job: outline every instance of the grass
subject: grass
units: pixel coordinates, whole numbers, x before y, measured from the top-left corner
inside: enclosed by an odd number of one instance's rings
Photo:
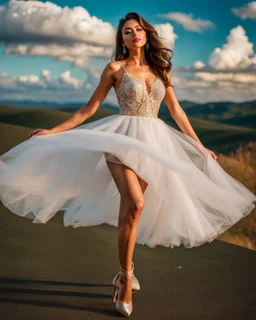
[[[239,146],[236,151],[232,152],[229,156],[223,155],[225,154],[220,154],[217,159],[220,164],[225,170],[228,173],[244,185],[251,191],[256,194],[256,142],[252,141],[247,144]],[[255,209],[246,217],[241,220],[236,224],[229,229],[218,238],[220,240],[246,247],[253,250],[256,250],[256,207]]]

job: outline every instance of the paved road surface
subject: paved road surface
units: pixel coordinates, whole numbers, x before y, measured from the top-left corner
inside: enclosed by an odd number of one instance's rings
[[[117,228],[106,225],[82,228],[62,227],[62,211],[46,224],[33,224],[32,220],[16,216],[0,204],[0,320],[46,320],[126,319],[115,310],[115,304],[111,303],[112,289],[112,280],[118,270],[117,247]],[[134,308],[130,319],[139,320],[230,320],[250,320],[254,318],[256,307],[256,252],[217,240],[192,249],[187,249],[182,246],[172,249],[159,246],[153,249],[137,244],[134,252],[135,273],[141,283],[141,291],[132,295]]]

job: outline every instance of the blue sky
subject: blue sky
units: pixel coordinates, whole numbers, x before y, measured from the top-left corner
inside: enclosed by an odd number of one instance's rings
[[[217,47],[222,48],[227,42],[227,36],[230,34],[231,30],[240,26],[245,34],[241,46],[248,46],[249,53],[249,46],[246,41],[253,46],[253,53],[249,54],[251,59],[255,53],[256,35],[254,31],[256,23],[254,16],[244,19],[240,16],[232,12],[231,8],[241,8],[246,6],[250,2],[241,0],[225,0],[221,1],[211,0],[177,0],[167,1],[163,0],[141,1],[136,1],[132,0],[125,2],[121,1],[119,2],[111,0],[107,1],[97,0],[97,2],[89,1],[60,1],[51,1],[62,8],[67,7],[71,9],[80,6],[84,7],[90,15],[109,23],[116,30],[118,22],[127,12],[134,11],[140,14],[153,25],[158,25],[169,23],[177,37],[174,44],[174,55],[172,61],[174,67],[181,68],[186,67],[191,69],[196,61],[200,61],[207,67],[209,61],[209,57]],[[6,41],[6,35],[2,36],[0,50],[0,74],[3,73],[14,79],[23,75],[33,75],[40,77],[44,69],[50,70],[52,78],[58,78],[62,73],[69,71],[72,77],[80,80],[87,81],[89,76],[86,68],[79,66],[74,66],[70,61],[61,61],[49,55],[42,56],[41,54],[31,56],[30,54],[21,54],[6,52],[7,48],[13,45],[13,41]],[[213,91],[214,87],[211,86],[211,94],[207,95],[207,83],[212,75],[197,76],[193,70],[190,75],[174,74],[172,79],[176,80],[177,94],[178,99],[185,99],[191,97],[191,89],[187,91],[187,97],[185,89],[178,86],[187,86],[187,81],[192,78],[197,81],[202,80],[202,87],[198,84],[198,95],[193,94],[193,99],[202,102],[207,100],[207,96],[214,97]],[[186,29],[179,19],[171,19],[160,17],[161,14],[166,15],[170,13],[179,13],[185,16],[192,15],[192,20],[200,19],[212,23],[212,27],[204,27],[198,32]],[[89,62],[88,66],[97,70],[101,70],[106,63],[106,59],[101,59],[96,56],[93,60]],[[255,98],[253,91],[245,92],[241,85],[241,94],[236,97],[235,101],[248,100]],[[217,100],[232,100],[232,90],[226,96],[222,92]],[[255,73],[255,66],[253,61],[253,69],[250,64],[251,77],[248,81],[253,85]],[[89,96],[97,83],[96,79],[91,84],[92,86],[87,95],[81,95],[81,101]],[[25,34],[24,39],[16,40],[16,45],[29,42]],[[216,81],[224,81],[219,75],[216,79],[216,71],[215,76]],[[241,64],[241,59],[248,60],[248,55],[241,58],[239,68]],[[0,1],[0,6],[5,5],[7,1]],[[215,88],[220,88],[218,83],[214,82]],[[241,80],[234,79],[235,85]],[[238,29],[234,33],[236,34],[240,33]],[[57,89],[53,94],[58,95]],[[230,75],[230,80],[235,78]],[[4,96],[10,97],[10,93]],[[248,41],[244,39],[248,36]],[[244,71],[248,74],[248,69]],[[40,1],[45,3],[48,1]],[[115,101],[113,97],[111,101]]]

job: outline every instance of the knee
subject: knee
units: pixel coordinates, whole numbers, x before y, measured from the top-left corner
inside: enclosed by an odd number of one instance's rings
[[[126,203],[125,204],[125,208],[127,212],[131,212],[131,211],[136,213],[137,212],[141,212],[144,207],[144,200],[145,199],[141,198],[135,201],[130,201]]]
[[[138,199],[140,200],[132,201],[131,201],[124,203],[124,213],[122,221],[122,224],[123,226],[132,225],[136,223],[140,217],[142,211],[144,207],[144,199]]]
[[[143,210],[144,206],[144,201],[143,199],[139,199],[141,200],[136,201],[134,205],[134,210],[137,212],[139,212]]]

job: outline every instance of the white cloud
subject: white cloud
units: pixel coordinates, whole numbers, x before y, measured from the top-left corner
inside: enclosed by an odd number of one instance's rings
[[[238,75],[237,77],[229,75],[224,74],[224,75],[198,72],[194,74],[188,78],[185,77],[185,74],[172,72],[171,76],[174,87],[175,93],[179,101],[186,100],[202,103],[216,101],[230,101],[239,102],[255,100],[256,99],[255,88],[255,75],[251,75],[250,81],[248,81],[248,78],[243,78],[245,74]]]
[[[61,83],[67,85],[68,87],[71,86],[75,89],[79,89],[82,88],[83,84],[83,81],[75,78],[73,77],[72,76],[69,70],[61,74],[59,79]]]
[[[162,14],[158,14],[157,16],[170,20],[172,20],[182,25],[184,29],[195,32],[202,33],[203,30],[215,27],[215,26],[212,22],[208,20],[204,20],[199,18],[195,19],[193,18],[193,14],[186,14],[178,12],[169,12],[171,13]]]
[[[46,69],[43,69],[41,73],[41,78],[46,81],[50,81],[52,80],[52,76],[50,71]]]
[[[84,7],[78,7],[70,8],[66,7],[62,8],[50,2],[30,1],[10,1],[0,7],[0,41],[4,42],[6,47],[5,54],[14,54],[36,56],[49,56],[59,60],[71,61],[74,65],[83,66],[87,64],[92,58],[96,57],[109,58],[113,52],[116,31],[111,24],[100,19],[94,16],[90,16],[89,12]]]
[[[44,83],[38,76],[34,75],[22,75],[18,77],[17,83],[24,84],[25,86],[32,87],[44,87],[45,84]]]
[[[10,1],[0,7],[0,42],[2,41],[6,48],[4,54],[15,54],[25,56],[48,56],[61,61],[68,61],[78,67],[86,67],[95,57],[109,60],[114,52],[115,44],[116,31],[111,24],[91,15],[85,8],[81,7],[70,8],[66,7],[62,8],[51,2],[29,1]],[[158,24],[154,26],[157,29],[159,36],[164,38],[163,42],[172,49],[177,36],[174,32],[173,27],[168,23],[164,24]]]
[[[12,100],[23,100],[52,102],[65,103],[63,104],[76,102],[81,103],[86,103],[89,99],[98,85],[99,81],[97,76],[98,70],[91,66],[87,71],[88,75],[86,80],[79,79],[73,76],[69,70],[62,73],[54,78],[50,70],[43,69],[40,76],[32,74],[26,74],[15,77],[9,75],[5,72],[0,73],[0,91],[1,101]],[[105,103],[109,102],[117,106],[117,100],[114,93],[114,89],[110,91],[104,102]]]
[[[83,89],[86,93],[88,86],[88,81],[78,79],[72,76],[70,71],[68,70],[62,73],[57,79],[53,78],[51,73],[48,69],[43,69],[40,76],[32,74],[28,75],[21,75],[17,77],[13,77],[9,76],[5,71],[0,76],[0,91],[4,96],[5,90],[13,90],[15,95],[15,91],[20,92],[31,92],[36,95],[38,93],[30,89],[37,89],[39,93],[41,91],[39,90],[54,91],[55,94],[61,91],[73,91],[71,92],[79,91],[79,89]]]
[[[32,41],[36,41],[36,38],[47,39],[48,42],[54,42],[63,40],[65,44],[69,40],[71,43],[72,41],[90,44],[97,46],[109,46],[109,42],[114,43],[115,35],[115,31],[111,24],[100,19],[94,16],[90,16],[89,12],[84,8],[80,6],[72,8],[65,7],[63,8],[51,2],[29,1],[11,1],[1,6],[0,15],[1,15],[0,24],[0,33],[1,37],[16,40],[22,37],[28,38]]]
[[[256,84],[256,73],[251,73],[253,74],[247,73],[222,73],[220,72],[216,73],[198,72],[194,75],[198,78],[209,82],[224,81],[232,82],[234,85],[234,82],[241,83],[252,83]]]
[[[179,35],[175,34],[173,26],[169,23],[164,23],[166,24],[158,24],[154,25],[154,26],[157,31],[158,35],[160,38],[160,39],[164,44],[165,45],[172,50],[174,49],[174,45],[175,41],[178,37],[178,36]]]
[[[200,61],[196,61],[194,64],[194,68],[196,69],[200,69],[206,66],[205,65],[204,63]]]
[[[90,15],[87,10],[79,6],[72,9],[67,7],[62,8],[50,2],[43,3],[39,1],[11,1],[0,7],[0,39],[6,46],[5,53],[32,56],[49,56],[55,59],[69,61],[78,67],[82,67],[89,73],[86,81],[75,78],[68,70],[55,79],[49,70],[43,69],[40,76],[32,75],[22,75],[18,77],[12,77],[5,73],[0,74],[0,90],[2,100],[15,97],[21,99],[57,101],[62,102],[88,100],[97,86],[103,67],[101,66],[96,67],[88,63],[95,58],[110,58],[114,49],[116,32],[110,24]],[[222,100],[240,101],[256,99],[255,94],[255,84],[256,58],[253,48],[253,44],[249,41],[241,25],[231,30],[226,43],[212,52],[207,63],[197,60],[191,68],[178,68],[174,66],[171,73],[175,91],[179,100],[185,99],[200,102]],[[193,31],[200,32],[206,28],[215,26],[208,20],[194,19],[191,15],[172,15],[173,20],[183,24],[184,28]],[[170,23],[154,25],[162,41],[173,50],[175,41],[178,37]],[[115,92],[110,92],[105,101],[116,104]]]
[[[174,67],[172,81],[175,91],[181,100],[183,99],[201,102],[212,101],[247,101],[256,99],[256,56],[253,50],[253,45],[249,40],[243,28],[239,25],[233,28],[227,38],[227,42],[220,48],[216,48],[209,56],[208,62],[204,63],[198,60],[194,63],[193,67],[184,68]]]
[[[254,2],[251,2],[246,5],[239,8],[232,8],[231,11],[236,15],[242,19],[242,20],[251,19],[255,20],[256,18],[256,1],[252,1]]]
[[[49,70],[43,69],[40,76],[33,75],[22,75],[18,77],[11,77],[5,71],[0,76],[0,87],[1,101],[8,100],[23,100],[52,102],[67,103],[86,103],[89,99],[94,91],[99,80],[97,77],[98,70],[91,67],[90,75],[86,81],[78,79],[71,75],[69,70],[62,73],[57,78],[53,77]],[[178,100],[187,100],[194,101],[199,103],[213,101],[243,101],[256,99],[255,92],[255,74],[250,75],[250,79],[244,78],[245,74],[237,74],[232,76],[229,74],[213,74],[199,71],[193,74],[193,77],[186,78],[183,74],[172,71],[171,76],[173,87]],[[117,100],[113,90],[111,90],[103,103],[110,103],[117,106]]]
[[[242,68],[244,69],[252,67],[256,67],[256,56],[253,50],[253,43],[249,42],[248,38],[246,35],[245,31],[242,26],[239,25],[231,30],[227,38],[227,43],[222,46],[222,48],[216,48],[210,55],[209,60],[209,64],[212,68],[217,69],[237,69]],[[254,55],[251,57],[249,56]]]

